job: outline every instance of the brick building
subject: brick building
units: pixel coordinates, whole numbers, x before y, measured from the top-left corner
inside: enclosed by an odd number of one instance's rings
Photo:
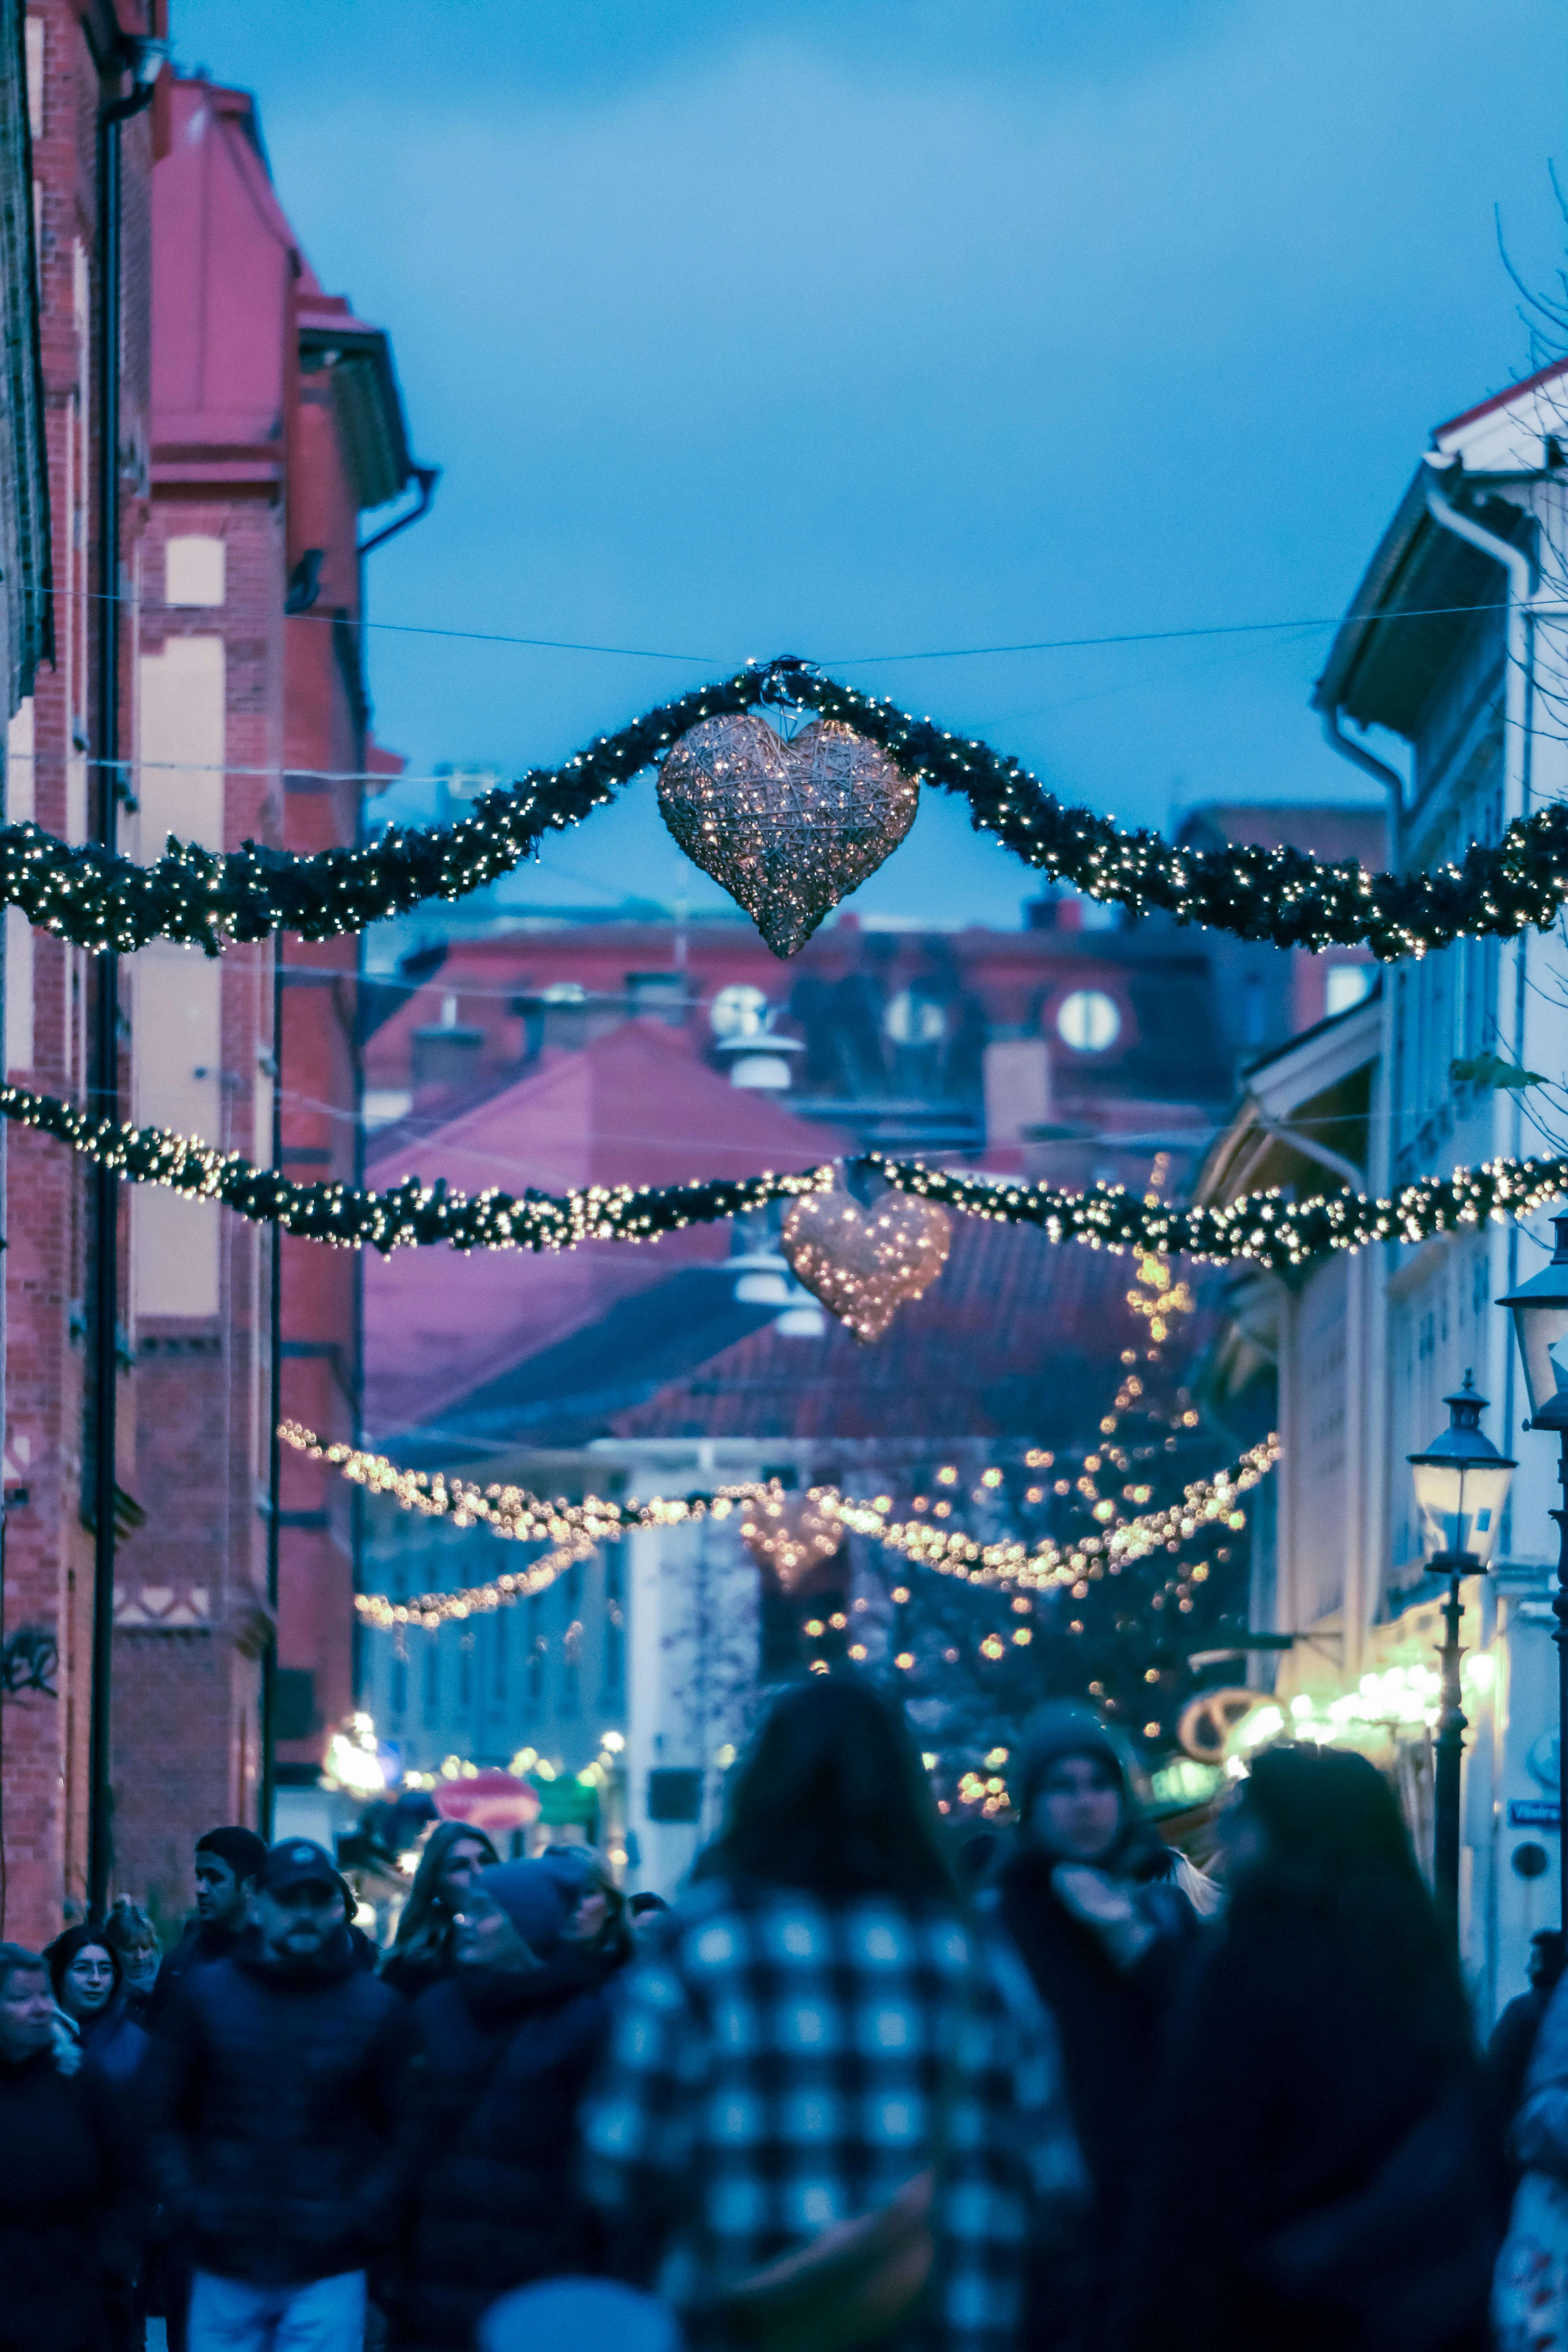
[[[122,127],[120,740],[132,764],[120,845],[142,860],[159,856],[169,835],[230,848],[247,835],[306,851],[355,839],[363,778],[397,772],[371,741],[361,651],[359,515],[393,500],[414,478],[386,338],[320,288],[274,195],[250,98],[163,72],[151,110]],[[352,1560],[310,1475],[291,1476],[273,1540],[269,1507],[275,1361],[285,1409],[350,1432],[357,1414],[356,1271],[344,1257],[290,1244],[276,1284],[271,1234],[149,1187],[122,1201],[117,1482],[121,1490],[112,1677],[113,1885],[147,1897],[167,1920],[184,1910],[193,1836],[216,1820],[264,1818],[268,1702],[279,1732],[310,1735],[349,1704]],[[86,1388],[92,1232],[82,1166],[58,1147],[22,1132],[11,1140],[7,1316],[5,1627],[43,1669],[5,1702],[3,1748],[5,1933],[41,1942],[86,1889],[93,1545],[82,1480],[92,1445]],[[7,813],[80,841],[91,825],[100,519],[94,508],[96,111],[126,86],[116,39],[163,31],[161,14],[43,1],[26,18],[58,650],[8,730]],[[238,947],[218,961],[155,942],[121,970],[121,1102],[129,1114],[315,1174],[353,1176],[357,1151],[357,945]],[[79,1103],[89,1082],[89,959],[9,917],[5,1061],[16,1079]]]
[[[395,498],[412,474],[386,338],[318,285],[270,184],[253,99],[204,79],[177,79],[168,92],[169,140],[153,176],[151,507],[142,548],[137,856],[156,857],[169,835],[231,849],[247,836],[308,852],[356,839],[363,778],[398,768],[372,744],[360,644],[359,514]],[[352,1705],[352,1529],[326,1509],[318,1475],[289,1469],[273,1553],[269,1528],[275,1337],[281,1409],[351,1434],[358,1415],[357,1268],[348,1256],[286,1241],[274,1298],[274,1235],[210,1206],[143,1187],[132,1204],[137,1497],[148,1521],[124,1546],[117,1612],[114,1716],[118,1878],[171,1913],[182,1906],[194,1835],[215,1820],[265,1817],[268,1729],[312,1774],[323,1728]],[[188,1131],[303,1177],[354,1179],[357,1146],[357,942],[237,946],[218,961],[160,941],[133,965],[136,1118]],[[267,1670],[275,1612],[277,1672]]]
[[[88,1453],[83,1372],[90,1240],[85,1171],[57,1146],[20,1131],[9,1138],[7,1177],[5,1633],[33,1662],[5,1706],[3,1929],[32,1943],[58,1929],[63,1900],[79,1901],[86,1888],[93,1538],[83,1519],[83,1467]],[[100,217],[98,110],[127,91],[127,37],[162,33],[162,0],[37,0],[24,24],[52,551],[55,656],[9,723],[5,813],[79,842],[89,833],[98,645],[106,610],[96,562],[102,538],[97,488],[95,298]],[[167,124],[162,98],[121,128],[121,581],[134,591],[146,506],[150,186],[153,153]],[[6,1065],[13,1078],[79,1103],[86,1088],[91,970],[83,951],[28,928],[13,909],[6,923]],[[133,601],[121,610],[121,677],[133,687],[137,618]],[[128,1411],[120,1426],[119,1483],[132,1489],[134,1425]]]

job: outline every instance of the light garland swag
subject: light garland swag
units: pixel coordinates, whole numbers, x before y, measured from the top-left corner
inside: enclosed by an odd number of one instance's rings
[[[717,1222],[833,1188],[836,1167],[657,1188],[594,1187],[563,1195],[488,1190],[470,1196],[412,1177],[384,1193],[334,1183],[300,1184],[191,1138],[94,1117],[56,1098],[7,1086],[0,1090],[0,1116],[53,1137],[132,1181],[161,1183],[187,1197],[220,1202],[253,1221],[277,1223],[290,1234],[347,1247],[371,1246],[384,1253],[404,1246],[563,1250],[590,1240],[647,1241],[692,1224]],[[1500,1160],[1411,1183],[1387,1201],[1344,1193],[1290,1202],[1276,1192],[1249,1194],[1227,1205],[1179,1207],[1111,1185],[1078,1192],[945,1171],[869,1153],[865,1160],[894,1188],[971,1215],[1037,1227],[1051,1241],[1225,1263],[1248,1261],[1287,1273],[1335,1251],[1352,1251],[1385,1239],[1411,1243],[1506,1217],[1523,1218],[1568,1191],[1568,1159]]]
[[[161,936],[218,951],[286,929],[314,940],[355,930],[434,898],[459,898],[517,867],[548,833],[575,825],[704,720],[774,703],[843,723],[885,751],[907,776],[966,798],[973,824],[1052,879],[1099,898],[1285,947],[1364,946],[1384,961],[1442,948],[1462,936],[1505,935],[1552,923],[1568,894],[1568,803],[1553,803],[1431,874],[1371,876],[1352,861],[1328,865],[1292,848],[1178,849],[1147,829],[1122,830],[1111,820],[1060,803],[1015,760],[816,674],[808,664],[786,659],[754,666],[654,709],[554,769],[532,770],[513,786],[484,794],[471,815],[450,826],[392,829],[365,848],[334,847],[304,857],[251,842],[226,855],[176,842],[150,866],[59,839],[29,823],[0,827],[0,901],[18,904],[32,922],[89,950],[132,950]]]
[[[328,1444],[301,1423],[283,1422],[278,1434],[287,1444],[372,1492],[390,1496],[403,1509],[449,1520],[460,1529],[481,1524],[505,1540],[552,1542],[555,1549],[529,1567],[459,1591],[426,1592],[399,1601],[385,1594],[356,1594],[355,1608],[367,1622],[384,1629],[408,1624],[428,1628],[513,1603],[546,1588],[569,1565],[631,1531],[724,1518],[746,1503],[795,1501],[776,1481],[744,1482],[705,1492],[627,1505],[591,1496],[580,1503],[545,1499],[514,1485],[480,1486],[441,1474],[402,1468],[385,1456],[341,1442]],[[825,1517],[900,1552],[915,1563],[973,1583],[1026,1591],[1084,1582],[1185,1540],[1217,1520],[1239,1528],[1238,1499],[1273,1468],[1281,1449],[1272,1433],[1229,1468],[1187,1485],[1179,1501],[1132,1518],[1118,1519],[1072,1543],[1047,1538],[1032,1548],[1016,1539],[984,1544],[959,1530],[891,1518],[892,1497],[853,1498],[832,1487],[813,1487],[806,1497]]]

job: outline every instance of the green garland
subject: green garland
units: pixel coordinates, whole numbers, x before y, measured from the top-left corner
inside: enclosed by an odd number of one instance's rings
[[[470,1196],[413,1178],[384,1192],[331,1183],[300,1184],[191,1138],[96,1118],[56,1098],[7,1086],[0,1090],[0,1117],[50,1136],[132,1181],[161,1183],[187,1197],[217,1202],[256,1223],[274,1223],[296,1236],[386,1253],[404,1246],[563,1250],[590,1240],[646,1242],[692,1224],[713,1223],[832,1187],[835,1167],[656,1188],[598,1187],[558,1196],[530,1191],[518,1197],[493,1189]],[[1247,1261],[1286,1273],[1338,1250],[1355,1250],[1382,1239],[1411,1243],[1504,1216],[1523,1217],[1568,1192],[1568,1159],[1499,1160],[1414,1183],[1385,1202],[1343,1193],[1292,1203],[1275,1192],[1255,1193],[1224,1207],[1175,1207],[1104,1184],[1081,1193],[956,1173],[871,1154],[867,1160],[890,1186],[970,1215],[1035,1226],[1051,1241],[1227,1263]]]
[[[516,867],[549,832],[572,826],[610,799],[700,719],[775,703],[843,721],[880,745],[914,779],[965,797],[974,824],[1051,878],[1099,898],[1285,947],[1365,946],[1383,961],[1445,947],[1461,936],[1504,935],[1551,923],[1568,894],[1568,803],[1554,803],[1510,826],[1496,845],[1470,846],[1462,863],[1412,876],[1370,875],[1352,861],[1326,865],[1294,848],[1176,849],[1149,830],[1123,831],[1109,819],[1062,803],[1014,760],[822,677],[796,660],[756,666],[658,708],[553,770],[534,770],[511,787],[485,793],[470,816],[451,826],[390,830],[367,848],[337,847],[302,857],[250,842],[226,856],[177,842],[148,867],[89,846],[73,847],[30,824],[0,827],[0,899],[22,906],[32,922],[91,950],[132,950],[161,936],[208,950],[289,930],[314,940],[353,930],[435,898],[460,898]]]

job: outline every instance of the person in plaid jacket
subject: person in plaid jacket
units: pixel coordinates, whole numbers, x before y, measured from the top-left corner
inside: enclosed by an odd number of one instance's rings
[[[1067,2107],[1055,2029],[1010,1946],[963,1917],[923,1771],[900,1717],[867,1685],[835,1678],[794,1688],[776,1703],[735,1780],[726,1829],[700,1867],[700,1882],[621,1987],[610,2046],[582,2118],[585,2187],[606,2221],[612,2268],[663,2285],[696,2347],[727,2344],[723,2293],[836,2225],[878,2210],[928,2166],[935,2168],[933,2280],[918,2314],[893,2341],[942,2352],[1010,2352],[1018,2334],[1026,2257],[1082,2210],[1087,2184]]]

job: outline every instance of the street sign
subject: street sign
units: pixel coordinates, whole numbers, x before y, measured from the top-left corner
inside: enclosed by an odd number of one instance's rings
[[[1508,1824],[1510,1828],[1532,1828],[1557,1831],[1560,1826],[1561,1804],[1543,1799],[1510,1800],[1508,1810]]]

